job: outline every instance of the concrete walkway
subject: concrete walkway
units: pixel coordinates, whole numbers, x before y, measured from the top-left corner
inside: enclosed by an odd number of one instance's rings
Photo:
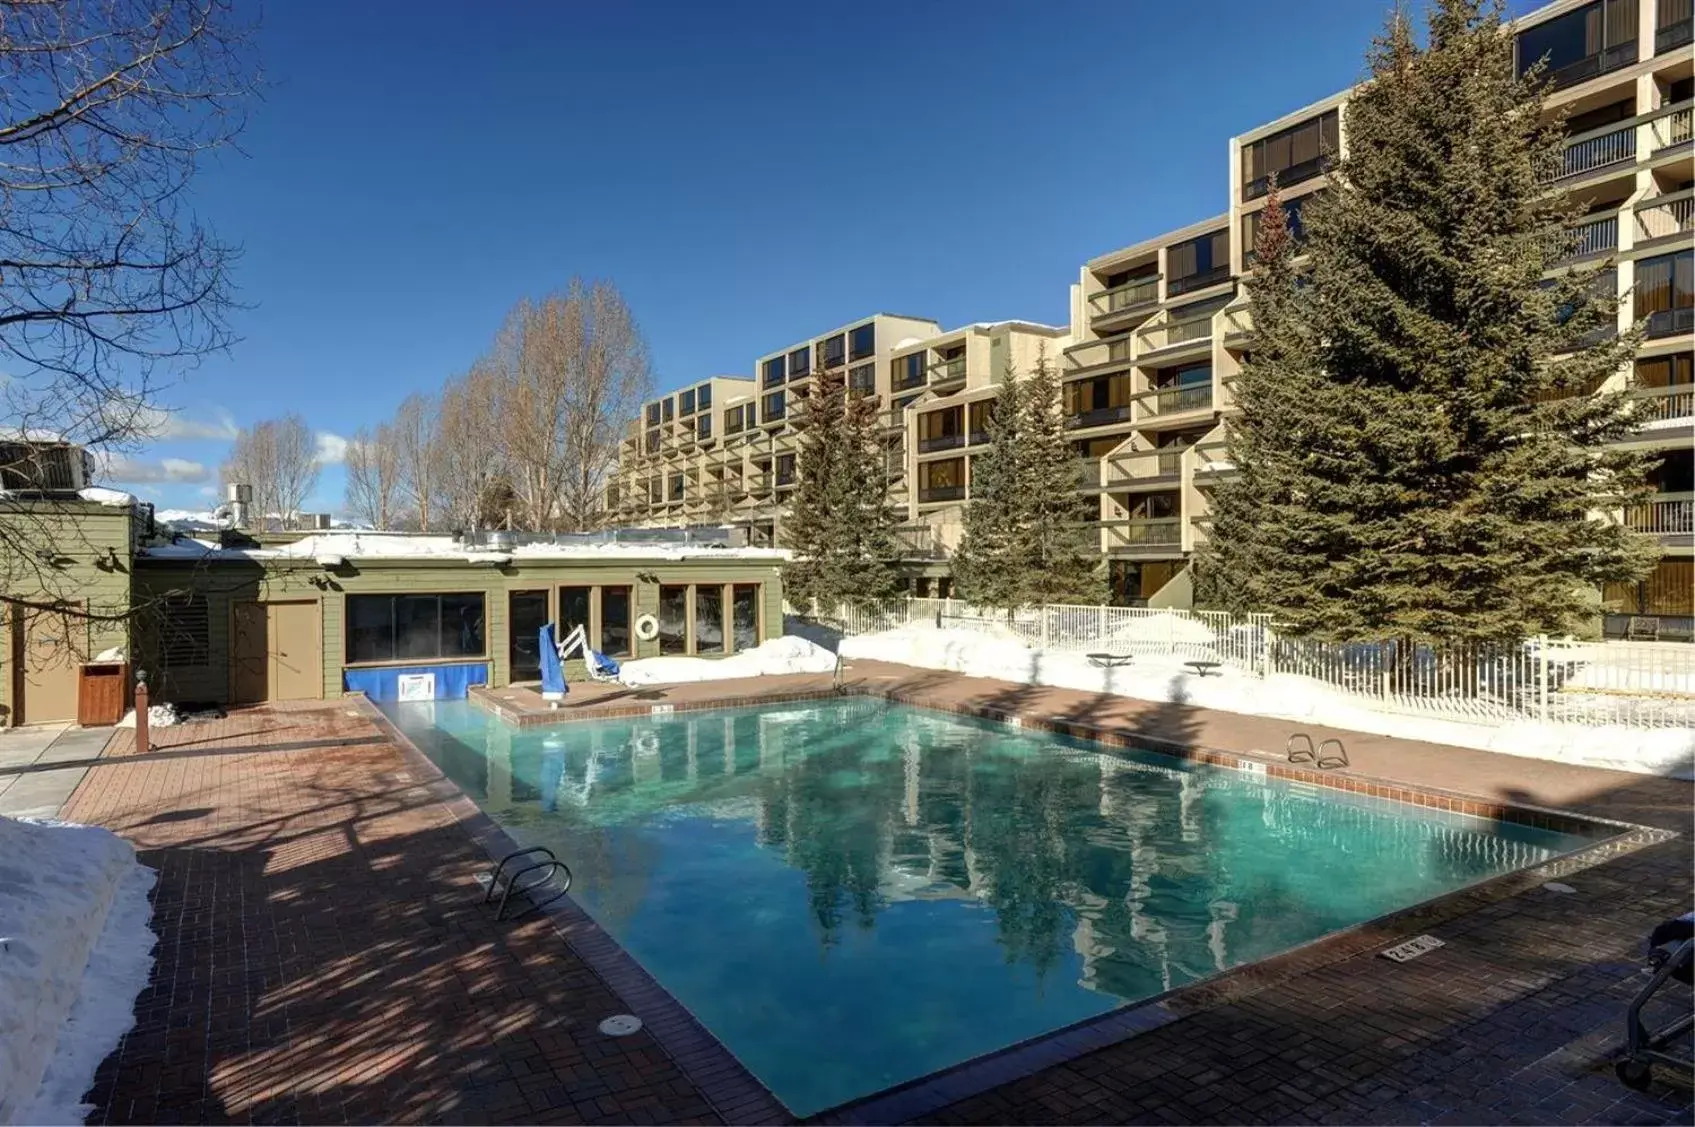
[[[54,818],[87,772],[89,762],[98,758],[112,735],[112,727],[74,728],[67,724],[22,727],[0,733],[0,815],[15,817]]]

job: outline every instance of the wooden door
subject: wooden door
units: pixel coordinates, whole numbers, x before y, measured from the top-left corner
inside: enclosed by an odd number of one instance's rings
[[[72,720],[77,718],[78,669],[85,657],[83,636],[86,632],[86,622],[77,615],[79,607],[74,604],[64,612],[21,609],[23,636],[19,666],[18,723],[35,723]]]
[[[239,602],[234,605],[231,648],[231,700],[235,703],[257,703],[269,699],[269,624],[266,604],[252,602]]]
[[[315,602],[267,603],[270,665],[270,699],[280,701],[321,698],[323,690],[322,657],[319,624],[319,605]]]

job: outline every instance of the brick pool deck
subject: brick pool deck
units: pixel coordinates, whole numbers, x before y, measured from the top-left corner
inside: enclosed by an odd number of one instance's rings
[[[228,718],[156,731],[155,750],[136,756],[131,732],[117,732],[60,813],[128,836],[159,875],[153,924],[160,935],[154,979],[138,1001],[137,1026],[99,1070],[89,1122],[737,1122],[740,1108],[708,1102],[717,1078],[678,1066],[648,1031],[620,1039],[599,1034],[596,1023],[627,1008],[544,916],[498,925],[478,903],[486,857],[416,765],[356,701],[233,711]],[[1564,877],[1574,895],[1540,889],[1460,904],[1427,928],[1447,945],[1407,965],[1374,954],[1401,934],[1382,934],[1280,976],[1177,998],[1178,1019],[1142,1035],[966,1098],[925,1117],[945,1123],[1170,1122],[1472,1123],[1477,1122],[1690,1122],[1689,1089],[1660,1081],[1647,1094],[1630,1093],[1614,1080],[1606,1055],[1621,1040],[1623,1005],[1641,982],[1641,941],[1656,922],[1691,909],[1691,784],[1380,737],[1307,728],[1317,738],[1341,735],[1357,773],[1507,802],[1555,807],[1676,831],[1683,837],[1626,853]],[[851,687],[935,703],[1134,730],[1177,745],[1247,752],[1282,748],[1290,723],[854,661],[843,676]],[[574,686],[566,718],[828,692],[830,676],[682,685],[648,690]],[[541,708],[533,693],[497,691],[514,715]]]

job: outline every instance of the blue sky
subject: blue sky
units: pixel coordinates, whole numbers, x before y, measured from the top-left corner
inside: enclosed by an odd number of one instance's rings
[[[1014,317],[1064,323],[1068,287],[1087,258],[1225,210],[1227,138],[1338,90],[1359,77],[1364,48],[1389,8],[1383,0],[1301,0],[1300,4],[1035,2],[461,4],[292,0],[267,6],[260,37],[267,88],[236,153],[210,161],[195,184],[197,209],[226,239],[241,245],[239,344],[184,376],[167,394],[178,434],[134,455],[136,490],[166,506],[203,507],[235,426],[298,410],[337,453],[336,438],[383,419],[408,392],[437,387],[480,354],[515,301],[560,287],[574,274],[611,279],[623,290],[649,340],[659,388],[749,369],[758,354],[878,309],[924,316],[949,324]],[[340,511],[344,477],[328,463],[310,507]]]

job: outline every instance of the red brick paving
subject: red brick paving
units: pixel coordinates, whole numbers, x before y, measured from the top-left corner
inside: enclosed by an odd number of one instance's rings
[[[649,1038],[606,1039],[593,1026],[618,1004],[543,920],[495,926],[476,903],[480,855],[444,809],[423,794],[397,751],[358,713],[320,705],[317,710],[252,710],[217,723],[159,731],[160,752],[92,769],[63,816],[106,824],[132,838],[161,876],[156,902],[159,968],[138,1005],[138,1027],[100,1071],[93,1121],[668,1121],[712,1119],[711,1107]],[[1603,1060],[1639,976],[1641,939],[1655,921],[1690,909],[1689,784],[1344,732],[1356,772],[1509,801],[1557,806],[1677,830],[1687,836],[1569,875],[1577,896],[1535,890],[1478,907],[1433,928],[1448,945],[1408,965],[1364,955],[1342,957],[1122,1043],[957,1103],[932,1117],[937,1122],[1689,1122],[1688,1091],[1660,1086],[1641,1096],[1619,1087]],[[846,679],[870,690],[1143,732],[1182,744],[1245,751],[1280,747],[1290,723],[982,680],[856,661]],[[651,702],[697,707],[716,696],[827,689],[828,676],[657,689]],[[108,754],[132,753],[123,734]]]

